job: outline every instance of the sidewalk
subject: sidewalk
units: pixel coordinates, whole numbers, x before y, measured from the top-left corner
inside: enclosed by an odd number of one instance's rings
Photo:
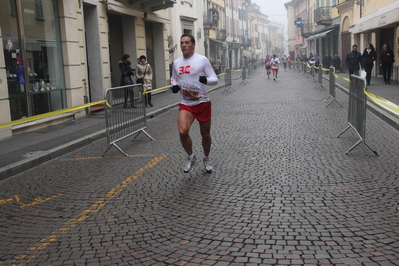
[[[1,150],[0,151],[0,181],[13,175],[17,174],[35,166],[81,147],[105,136],[105,124],[104,111],[98,111],[78,119],[51,126],[31,132],[22,133],[0,141]],[[368,91],[399,105],[399,82],[394,82],[390,85],[383,84],[382,79],[376,78],[372,78]],[[178,105],[179,96],[168,91],[153,95],[154,108],[147,108],[147,117],[150,118]],[[385,121],[394,127],[399,130],[399,118],[380,108],[369,102],[372,111]],[[220,89],[220,94],[224,89],[224,78],[221,78],[219,84],[209,88],[209,92]],[[346,81],[337,79],[338,87],[344,91],[348,91],[348,82]],[[327,75],[325,75],[323,84],[325,88],[328,88],[327,79]],[[260,68],[255,70],[254,75],[261,75]],[[346,77],[348,73],[340,73],[339,75]],[[241,79],[234,82],[237,87]]]

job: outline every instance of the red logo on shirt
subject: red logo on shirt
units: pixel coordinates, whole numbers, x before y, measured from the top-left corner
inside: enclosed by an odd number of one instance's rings
[[[192,73],[191,72],[191,71],[195,71],[193,70],[195,69],[190,66],[182,66],[180,67],[179,68],[179,75],[188,74]]]

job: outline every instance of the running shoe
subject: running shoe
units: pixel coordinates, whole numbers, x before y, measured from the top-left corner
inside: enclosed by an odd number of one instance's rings
[[[184,173],[190,173],[193,169],[194,164],[195,164],[196,159],[195,154],[191,159],[188,155],[187,160],[187,162],[184,168]]]
[[[213,169],[213,168],[210,162],[209,163],[209,159],[203,159],[203,162],[205,170],[207,173],[211,173]]]

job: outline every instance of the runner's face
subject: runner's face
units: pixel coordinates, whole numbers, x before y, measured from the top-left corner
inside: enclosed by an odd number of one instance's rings
[[[186,36],[184,37],[182,37],[180,43],[181,50],[184,58],[188,58],[192,56],[194,52],[195,47],[195,43],[192,43],[190,37]]]

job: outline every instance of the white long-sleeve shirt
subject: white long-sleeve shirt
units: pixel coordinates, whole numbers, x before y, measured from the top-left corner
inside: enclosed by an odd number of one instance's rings
[[[180,103],[186,105],[190,106],[194,106],[204,102],[208,102],[210,100],[205,84],[199,82],[199,76],[207,76],[207,85],[215,85],[218,83],[218,79],[208,59],[204,56],[195,53],[189,58],[181,57],[175,60],[173,64],[172,76],[171,81],[171,85],[179,85],[181,90],[180,91]]]

